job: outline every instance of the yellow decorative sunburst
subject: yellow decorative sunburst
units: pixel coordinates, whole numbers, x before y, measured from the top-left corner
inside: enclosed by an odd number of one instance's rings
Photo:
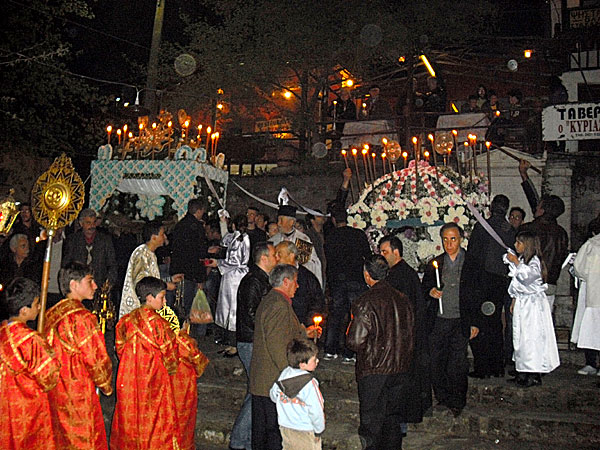
[[[55,229],[66,226],[76,219],[83,206],[85,197],[85,188],[80,176],[75,172],[70,158],[63,153],[60,157],[56,158],[48,170],[39,177],[33,188],[31,196],[32,212],[37,222],[47,229]]]

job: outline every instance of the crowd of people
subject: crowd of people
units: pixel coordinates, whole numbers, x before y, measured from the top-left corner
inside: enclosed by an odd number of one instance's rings
[[[568,251],[568,234],[556,221],[564,211],[564,202],[555,195],[538,196],[527,174],[529,163],[522,161],[520,167],[523,188],[535,217],[527,223],[524,209],[511,206],[503,194],[493,197],[487,222],[475,225],[465,250],[463,229],[452,221],[439,230],[444,252],[429,261],[422,277],[404,260],[402,240],[392,234],[381,239],[374,254],[364,231],[348,226],[346,207],[351,171],[346,169],[336,198],[327,205],[327,214],[312,210],[303,221],[296,207],[281,204],[273,222],[254,205],[232,219],[227,211],[219,210],[217,219],[205,220],[208,206],[202,199],[189,200],[187,213],[168,234],[163,223],[146,222],[141,243],[127,251],[127,261],[119,263],[111,235],[99,229],[97,214],[88,208],[80,213],[77,231],[58,230],[52,244],[48,305],[41,335],[28,326],[38,315],[44,232],[32,221],[30,205],[22,205],[20,220],[4,243],[0,281],[3,287],[6,320],[1,324],[1,407],[6,419],[0,427],[0,443],[10,448],[108,448],[97,390],[109,396],[116,389],[117,400],[112,423],[110,449],[162,448],[193,449],[197,399],[196,382],[208,362],[193,339],[207,335],[223,346],[223,357],[239,357],[246,372],[249,387],[231,432],[230,449],[321,448],[321,434],[325,428],[322,396],[314,371],[319,363],[320,345],[323,359],[355,366],[360,406],[359,435],[365,449],[400,449],[408,423],[420,422],[433,407],[433,399],[458,417],[467,403],[468,378],[503,377],[508,368],[512,383],[525,388],[542,385],[542,376],[560,365],[552,315],[557,280]],[[597,331],[598,223],[590,227],[594,235],[574,260],[574,274],[586,283],[578,328],[579,343],[587,348],[585,374],[597,373]],[[95,316],[90,311],[96,289],[107,280],[115,287],[118,316],[114,334],[118,369],[115,385],[111,359]],[[200,292],[209,303],[208,320],[193,321]],[[166,306],[172,309],[181,325],[173,331]],[[469,345],[473,355],[472,371],[467,357]]]

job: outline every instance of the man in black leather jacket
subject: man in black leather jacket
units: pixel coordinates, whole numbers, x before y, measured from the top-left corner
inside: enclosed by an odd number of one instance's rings
[[[255,313],[263,297],[270,291],[269,274],[278,262],[274,246],[270,243],[264,242],[257,243],[253,252],[253,260],[254,264],[250,266],[249,272],[243,277],[238,288],[237,299],[236,324],[236,334],[238,354],[244,366],[248,381],[253,345]],[[230,448],[237,449],[251,449],[251,395],[247,393],[231,433]]]
[[[358,431],[364,450],[402,449],[402,424],[421,420],[421,404],[418,389],[414,389],[412,369],[414,353],[415,327],[413,305],[406,295],[396,290],[385,280],[389,269],[386,260],[378,254],[367,258],[364,264],[364,278],[370,289],[352,303],[352,320],[347,332],[346,345],[357,354],[356,373],[360,406],[360,425]],[[419,417],[415,419],[414,414],[415,406]]]

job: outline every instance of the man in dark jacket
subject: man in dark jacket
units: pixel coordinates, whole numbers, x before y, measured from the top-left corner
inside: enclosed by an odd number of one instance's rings
[[[79,216],[79,222],[81,226],[81,230],[74,233],[67,237],[64,244],[61,262],[61,267],[65,267],[74,262],[79,262],[91,266],[94,274],[94,278],[99,287],[108,279],[113,288],[117,282],[117,265],[114,247],[111,236],[102,232],[97,230],[96,220],[97,216],[95,211],[91,209],[84,209]]]
[[[337,358],[339,349],[339,342],[345,327],[343,322],[349,311],[353,301],[367,289],[363,278],[362,269],[364,258],[371,255],[371,250],[365,233],[361,230],[347,226],[347,214],[344,205],[337,204],[332,213],[335,229],[328,234],[325,241],[325,254],[328,262],[327,277],[333,302],[327,321],[327,333],[324,360]],[[354,363],[353,353],[347,349],[342,349],[343,357],[342,363]]]
[[[415,374],[414,381],[416,382],[415,389],[421,393],[422,415],[432,406],[428,341],[427,312],[427,303],[422,294],[420,280],[417,273],[403,258],[403,243],[397,236],[385,236],[379,242],[379,252],[386,260],[390,269],[386,281],[399,291],[408,297],[412,304],[415,316],[415,364],[413,368]]]
[[[429,342],[431,365],[431,379],[434,393],[439,403],[449,408],[455,417],[460,415],[466,403],[469,364],[467,358],[467,348],[469,340],[475,337],[479,331],[473,324],[474,308],[466,283],[470,272],[474,268],[465,266],[465,251],[460,247],[465,232],[455,222],[450,222],[441,227],[440,233],[445,252],[435,258],[427,265],[422,282],[423,295],[430,300],[428,314],[431,327]]]
[[[183,290],[183,311],[178,312],[180,321],[188,319],[192,303],[198,288],[202,288],[207,276],[206,269],[202,261],[208,257],[208,244],[202,219],[207,208],[205,201],[198,199],[193,199],[188,202],[188,209],[186,215],[176,224],[172,233],[171,247],[172,251],[171,262],[169,270],[171,275],[180,273],[184,273]],[[199,335],[205,335],[206,325],[199,325]]]
[[[277,259],[274,247],[271,243],[259,242],[255,247],[253,254],[253,260],[254,264],[250,266],[249,271],[242,279],[238,288],[237,297],[236,326],[236,334],[238,354],[245,370],[249,382],[250,365],[252,357],[254,329],[254,323],[256,311],[263,297],[270,291],[269,274],[277,263]],[[251,435],[252,431],[251,422],[251,395],[248,391],[232,430],[230,440],[230,449],[251,449]]]
[[[413,306],[407,297],[392,287],[385,279],[389,270],[386,260],[381,256],[375,255],[368,258],[364,264],[364,278],[370,289],[359,297],[352,305],[352,320],[347,332],[346,346],[356,352],[357,357],[356,370],[360,408],[360,424],[358,432],[362,443],[362,448],[366,450],[402,449],[402,423],[414,421],[411,411],[415,406],[420,410],[420,404],[415,405],[411,391],[414,385],[411,381],[414,349],[415,330]]]
[[[537,234],[540,240],[542,256],[548,271],[547,278],[548,288],[546,292],[552,312],[556,291],[556,286],[562,268],[562,264],[568,254],[568,235],[564,228],[558,224],[557,219],[565,212],[565,205],[561,198],[555,195],[544,195],[539,199],[534,186],[527,174],[527,170],[531,165],[527,160],[521,160],[519,170],[523,181],[522,187],[534,214],[535,219],[531,222],[521,225],[519,231],[531,231]]]
[[[511,301],[508,292],[509,279],[507,266],[503,262],[502,256],[507,251],[487,233],[481,224],[477,223],[474,228],[470,238],[466,256],[465,264],[475,269],[469,272],[468,280],[470,291],[476,295],[473,299],[478,308],[474,318],[479,329],[479,335],[470,341],[474,359],[474,371],[469,375],[475,378],[486,378],[492,376],[498,377],[504,375],[504,354],[502,320],[502,311],[504,307],[509,310]],[[494,197],[490,206],[491,217],[486,221],[508,247],[514,247],[515,235],[515,230],[505,218],[509,207],[509,198],[501,194]]]

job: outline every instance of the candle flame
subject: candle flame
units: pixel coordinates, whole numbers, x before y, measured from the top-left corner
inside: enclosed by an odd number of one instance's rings
[[[353,155],[356,156],[357,152],[357,149],[356,148],[352,148],[352,150],[351,150]]]
[[[416,145],[418,141],[417,137],[415,136],[413,136],[412,139],[412,143]]]
[[[495,113],[497,117],[499,117],[501,113],[499,112],[501,111],[496,111],[496,113]]]
[[[434,137],[433,134],[428,134],[428,139],[432,142],[434,141]]]
[[[344,156],[346,156],[347,153],[346,150],[341,150],[341,154]]]
[[[435,259],[432,264],[433,264],[434,268],[438,269],[436,268],[438,268],[438,263]]]
[[[199,125],[198,126],[198,130],[200,131],[202,129],[203,125],[201,124]]]
[[[117,129],[117,132],[116,133],[120,136],[122,132],[121,129]]]
[[[453,135],[456,136],[457,136],[458,133],[457,130],[453,129],[452,132]]]
[[[170,121],[167,123],[168,127],[172,127],[172,121]]]
[[[388,141],[386,137],[385,136],[382,140],[382,143],[385,145],[387,145]]]
[[[139,126],[139,128],[141,131],[144,127],[143,123],[140,123]]]
[[[206,132],[207,130],[207,134],[210,134],[212,130],[210,126],[208,128],[207,126]]]
[[[491,144],[491,142],[490,141],[486,141],[485,144],[488,149],[490,148]]]
[[[190,123],[189,120],[186,120],[184,123],[184,127],[188,128]]]
[[[371,155],[374,160],[376,158],[376,154],[373,152]]]
[[[111,125],[108,125],[106,129],[107,132],[110,133],[111,133],[113,128],[112,127]]]
[[[152,125],[152,127],[154,130],[157,126],[156,122],[153,122]]]
[[[129,132],[128,135],[129,138],[132,138],[133,137],[133,133],[131,132]]]
[[[369,148],[370,148],[368,144],[364,144],[364,148],[367,150],[369,150]]]
[[[386,158],[386,154],[384,151],[381,155],[381,158],[384,159]]]
[[[402,154],[402,156],[405,160],[408,156],[408,154],[405,150]]]
[[[368,150],[367,148],[363,148],[362,151],[363,156],[367,154]]]
[[[425,158],[429,158],[430,154],[429,151],[425,150],[423,154],[424,154]]]
[[[123,131],[126,132],[127,132],[128,126],[126,123],[123,127]]]
[[[323,320],[322,316],[315,316],[313,317],[313,321],[315,325],[315,326],[319,326],[319,325],[322,321]]]

